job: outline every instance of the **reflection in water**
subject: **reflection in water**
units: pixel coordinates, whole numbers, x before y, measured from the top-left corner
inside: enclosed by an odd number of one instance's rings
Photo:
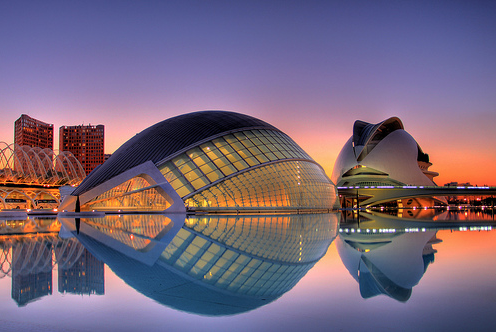
[[[95,260],[89,252],[75,239],[62,239],[57,234],[60,228],[60,223],[54,218],[36,218],[28,220],[15,220],[3,221],[0,227],[2,233],[0,237],[0,262],[1,266],[0,279],[9,275],[12,279],[12,298],[20,306],[24,306],[47,295],[51,295],[53,290],[52,279],[53,267],[58,263],[59,271],[59,292],[70,292],[80,294],[103,294],[103,285],[104,281],[103,270],[103,263]]]
[[[359,284],[360,293],[363,298],[369,298],[380,294],[384,294],[404,303],[410,298],[413,286],[417,285],[430,263],[434,262],[434,255],[437,251],[431,245],[441,242],[436,236],[436,230],[416,233],[372,233],[360,232],[348,233],[340,232],[336,244],[340,256],[347,269]]]
[[[64,241],[59,246],[55,248],[55,255],[58,265],[58,289],[59,293],[68,293],[82,295],[104,295],[104,263],[95,258],[77,239],[72,238]]]
[[[135,289],[158,302],[183,311],[207,315],[227,315],[245,312],[269,303],[291,289],[326,252],[337,233],[338,214],[315,215],[251,216],[189,216],[187,220],[179,216],[137,215],[124,218],[81,218],[80,233],[75,237],[98,258],[104,261],[118,276]],[[74,219],[62,219],[63,226],[75,234]]]
[[[437,230],[441,229],[464,230],[468,229],[459,220],[465,220],[465,214],[470,215],[469,229],[491,230],[488,214],[470,211],[466,211],[408,210],[399,209],[394,211],[386,211],[386,213],[370,212],[360,212],[359,218],[348,215],[344,218],[348,221],[342,224],[336,242],[337,249],[343,263],[353,277],[359,284],[360,293],[363,298],[369,298],[380,294],[384,294],[399,301],[404,302],[410,298],[413,287],[418,284],[430,264],[434,262],[434,255],[437,251],[431,245],[443,242],[436,237]]]
[[[57,241],[57,236],[52,234],[48,236],[38,236],[34,238],[29,237],[25,238],[21,238],[17,241],[7,244],[7,248],[11,250],[12,254],[11,269],[12,267],[12,298],[16,301],[19,306],[23,306],[30,302],[47,295],[52,295],[52,243]]]
[[[393,217],[419,219],[426,219],[430,221],[494,221],[494,209],[482,207],[476,208],[452,207],[439,209],[429,209],[425,208],[415,209],[393,209],[381,211],[381,214],[386,214]],[[346,211],[348,219],[353,219],[353,211]]]

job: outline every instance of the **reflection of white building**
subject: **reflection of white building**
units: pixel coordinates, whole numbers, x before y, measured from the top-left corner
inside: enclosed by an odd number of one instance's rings
[[[337,186],[402,186],[407,185],[434,186],[433,178],[440,174],[427,170],[431,165],[428,155],[423,152],[419,145],[411,135],[405,131],[402,121],[398,117],[393,117],[376,124],[371,124],[360,120],[355,121],[353,128],[353,134],[343,147],[337,158],[331,178]],[[418,198],[414,199],[408,199],[399,203],[405,206],[424,205],[425,199]]]
[[[368,298],[383,294],[402,302],[406,302],[410,298],[413,288],[423,276],[429,264],[434,261],[434,255],[437,251],[431,245],[441,242],[436,236],[436,231],[426,231],[428,232],[410,233],[378,234],[368,233],[340,233],[336,241],[337,250],[343,263],[353,277],[359,284],[360,293],[363,298]]]
[[[338,207],[336,189],[320,166],[287,135],[264,121],[239,113],[220,111],[204,111],[186,114],[165,120],[146,129],[126,142],[102,165],[93,171],[62,205],[60,209],[75,210],[77,196],[82,210],[152,210],[185,211],[185,206],[191,211],[251,211],[332,209]]]

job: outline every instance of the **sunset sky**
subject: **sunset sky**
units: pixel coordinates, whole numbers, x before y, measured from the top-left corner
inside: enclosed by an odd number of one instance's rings
[[[55,125],[55,149],[58,145],[58,128],[63,125],[104,124],[106,132],[105,153],[111,153],[135,134],[164,119],[193,111],[215,109],[245,113],[267,121],[288,134],[331,174],[335,159],[352,132],[353,122],[358,119],[374,123],[398,115],[407,130],[430,156],[432,170],[441,173],[436,182],[441,185],[451,181],[496,185],[496,1],[310,1],[0,1],[0,141],[13,142],[14,121],[23,113]]]

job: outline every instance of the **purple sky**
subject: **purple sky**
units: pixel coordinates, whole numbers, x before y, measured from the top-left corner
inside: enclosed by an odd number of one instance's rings
[[[286,132],[331,173],[336,156],[351,133],[353,122],[358,119],[375,123],[397,115],[433,161],[432,170],[440,172],[438,184],[453,181],[496,184],[496,130],[496,2],[487,1],[136,1],[0,1],[0,141],[13,142],[14,121],[23,113],[55,125],[56,139],[61,125],[102,124],[106,125],[106,152],[110,153],[138,132],[159,121],[179,114],[206,109],[232,110],[261,118]]]

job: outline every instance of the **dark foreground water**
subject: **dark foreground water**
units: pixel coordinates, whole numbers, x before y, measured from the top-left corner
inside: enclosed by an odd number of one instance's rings
[[[406,331],[494,331],[496,320],[496,231],[492,230],[494,217],[491,211],[460,211],[404,210],[390,214],[362,213],[359,220],[354,214],[285,215],[281,216],[209,216],[113,215],[102,218],[40,218],[24,220],[0,220],[1,273],[0,278],[0,330],[11,331],[327,331],[399,330]]]

